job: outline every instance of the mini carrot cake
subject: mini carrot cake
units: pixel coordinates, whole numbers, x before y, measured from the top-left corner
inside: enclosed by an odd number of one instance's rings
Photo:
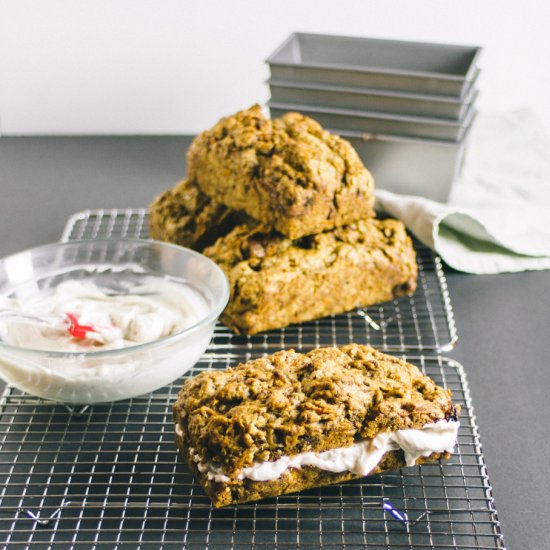
[[[222,268],[229,279],[231,292],[229,303],[221,317],[222,321],[238,334],[253,334],[348,311],[360,306],[368,306],[413,293],[416,288],[417,268],[415,251],[403,224],[399,221],[390,219],[382,220],[367,218],[353,224],[293,241],[264,227],[238,226],[203,252]]]
[[[349,142],[325,130],[314,120],[296,112],[272,120],[264,117],[259,106],[255,106],[222,119],[211,129],[203,132],[192,142],[187,155],[189,173],[205,194],[217,202],[237,210],[242,210],[258,221],[292,239],[328,230],[373,215],[374,180]]]
[[[153,239],[169,242],[194,249],[199,251],[215,242],[218,237],[225,235],[237,225],[249,221],[247,216],[216,202],[203,193],[192,179],[183,179],[173,187],[166,190],[154,199],[149,208],[149,233]]]

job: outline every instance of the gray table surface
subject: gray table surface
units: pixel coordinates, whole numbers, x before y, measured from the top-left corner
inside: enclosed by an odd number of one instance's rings
[[[548,472],[550,445],[548,422],[550,415],[550,364],[546,339],[550,339],[550,271],[477,277],[446,269],[459,335],[458,345],[448,355],[464,364],[469,381],[486,461],[506,542],[509,548],[549,548],[545,522],[550,508],[550,476]],[[189,137],[55,137],[0,138],[0,257],[22,249],[58,240],[68,217],[75,212],[90,208],[145,207],[157,193],[172,185],[185,174],[185,152],[189,143]]]

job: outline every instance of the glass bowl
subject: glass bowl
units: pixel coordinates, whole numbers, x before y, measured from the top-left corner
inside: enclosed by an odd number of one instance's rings
[[[85,279],[104,289],[120,289],[154,278],[188,286],[207,304],[195,324],[177,333],[146,343],[115,349],[84,351],[46,351],[15,346],[0,340],[0,376],[9,384],[21,390],[48,400],[71,404],[90,404],[125,399],[147,393],[171,383],[192,367],[203,354],[211,339],[217,319],[225,307],[229,297],[229,285],[223,272],[214,262],[197,252],[178,246],[150,240],[111,239],[57,243],[27,250],[0,260],[0,297],[14,298],[24,302],[45,294],[62,282]]]

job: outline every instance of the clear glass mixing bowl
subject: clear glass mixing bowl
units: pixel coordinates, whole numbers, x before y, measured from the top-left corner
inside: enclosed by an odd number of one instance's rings
[[[0,260],[0,295],[24,301],[55,287],[63,281],[78,279],[90,280],[100,288],[115,289],[123,287],[127,281],[137,285],[141,279],[153,277],[187,285],[200,294],[208,305],[206,314],[192,326],[178,333],[150,342],[112,350],[78,352],[44,351],[14,346],[0,340],[0,376],[8,383],[23,391],[50,400],[73,404],[88,404],[125,399],[152,391],[172,382],[192,367],[204,352],[211,339],[217,319],[225,307],[229,297],[229,285],[223,272],[214,262],[197,252],[170,244],[147,240],[111,239],[57,243],[27,250]]]

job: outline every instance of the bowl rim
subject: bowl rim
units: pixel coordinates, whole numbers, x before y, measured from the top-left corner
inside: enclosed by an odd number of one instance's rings
[[[81,361],[83,357],[97,358],[122,355],[139,351],[143,351],[171,343],[176,340],[184,338],[216,320],[229,302],[230,290],[228,278],[220,267],[212,260],[203,254],[183,246],[153,239],[127,238],[122,238],[107,238],[74,240],[65,242],[61,241],[29,248],[0,258],[0,265],[11,258],[21,255],[49,249],[76,247],[82,245],[116,243],[141,244],[153,244],[161,248],[173,249],[179,252],[184,252],[214,266],[214,270],[218,272],[223,282],[223,289],[221,298],[214,305],[209,313],[196,323],[177,333],[152,341],[120,348],[92,351],[71,351],[43,350],[18,346],[4,342],[0,338],[0,351],[4,350],[18,354],[51,358],[63,358],[67,359],[74,358]]]

